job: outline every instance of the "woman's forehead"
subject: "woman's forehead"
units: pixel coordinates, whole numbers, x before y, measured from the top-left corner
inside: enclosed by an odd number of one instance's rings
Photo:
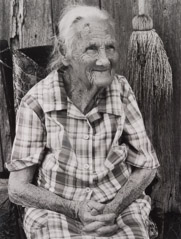
[[[75,29],[74,27],[75,33],[77,33],[82,38],[89,38],[97,36],[98,37],[106,37],[111,36],[111,38],[115,38],[114,35],[115,34],[113,26],[110,23],[107,19],[89,18],[85,19],[81,19],[79,23],[77,23]]]

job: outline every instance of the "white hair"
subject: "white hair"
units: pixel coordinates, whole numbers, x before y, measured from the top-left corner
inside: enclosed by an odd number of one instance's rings
[[[114,22],[110,15],[104,10],[100,10],[98,7],[92,6],[76,5],[72,5],[65,8],[62,13],[60,19],[58,23],[58,32],[54,40],[54,47],[53,54],[52,52],[53,57],[50,64],[51,69],[58,69],[61,65],[62,61],[62,57],[66,55],[71,53],[72,49],[71,44],[72,46],[73,39],[72,35],[73,33],[72,26],[78,22],[82,19],[86,19],[92,17],[97,18],[101,20],[109,20],[109,22],[112,26],[114,30]]]

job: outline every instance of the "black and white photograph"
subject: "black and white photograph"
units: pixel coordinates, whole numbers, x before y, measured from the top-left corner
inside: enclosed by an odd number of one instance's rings
[[[0,0],[0,239],[181,239],[181,0]]]

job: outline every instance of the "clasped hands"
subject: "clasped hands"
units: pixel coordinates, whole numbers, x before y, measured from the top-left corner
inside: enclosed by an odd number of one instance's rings
[[[108,237],[113,235],[117,232],[118,226],[116,223],[116,214],[111,212],[111,214],[109,211],[106,204],[102,204],[98,202],[91,200],[86,200],[84,201],[79,203],[78,214],[78,216],[83,225],[82,232],[84,235],[103,236]]]

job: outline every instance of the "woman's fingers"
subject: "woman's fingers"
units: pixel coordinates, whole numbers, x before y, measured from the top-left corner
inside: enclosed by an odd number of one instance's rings
[[[98,221],[98,222],[102,222],[106,225],[107,224],[112,224],[110,225],[114,224],[116,218],[115,214],[111,213],[112,214],[105,214],[93,216],[92,214],[86,212],[84,215],[84,220],[86,224]]]
[[[79,212],[82,215],[81,220],[84,226],[82,230],[82,233],[86,235],[101,236],[110,236],[115,234],[118,228],[118,227],[115,223],[116,219],[116,215],[115,213],[111,213],[103,214],[102,213],[105,207],[106,206],[101,204],[90,200],[91,201],[85,201],[82,205]]]
[[[97,215],[94,217],[96,221],[104,222],[108,223],[109,221],[109,223],[114,222],[116,218],[116,214],[112,213],[108,214]]]
[[[104,221],[105,214],[104,216],[103,211],[105,207],[105,205],[95,201],[90,200],[86,200],[81,203],[78,204],[78,214],[79,218],[83,224],[84,225],[85,225],[92,222],[96,221],[96,216],[100,215],[100,219],[99,217],[97,221]]]
[[[103,226],[98,229],[97,230],[96,232],[98,236],[111,236],[115,234],[116,232],[117,234],[118,226],[117,224],[113,224],[115,225],[111,225]]]
[[[115,214],[105,214],[101,215],[95,216],[92,218],[97,219],[91,222],[91,220],[88,221],[91,223],[87,223],[85,226],[84,224],[84,229],[82,230],[89,232],[94,232],[98,229],[102,228],[104,226],[110,226],[115,225]],[[97,220],[98,219],[100,220]]]
[[[107,236],[105,237],[111,236],[117,233],[118,227],[118,225],[117,224],[111,225],[105,225],[105,223],[96,221],[97,222],[93,222],[83,227],[83,234],[87,235],[102,236]]]
[[[95,210],[97,209],[92,209],[91,211],[91,215],[94,216],[99,215],[99,211]]]
[[[88,200],[88,205],[91,210],[93,210],[93,209],[97,211],[102,213],[105,207],[105,205],[97,202],[95,201],[90,200],[89,202]]]
[[[79,204],[79,208],[78,212],[79,218],[82,223],[84,227],[83,233],[87,232],[88,233],[92,235],[98,232],[96,231],[104,226],[112,226],[115,222],[116,216],[114,213],[104,214],[103,215],[103,211],[105,207],[105,205],[90,200],[86,200],[88,201],[85,201],[81,204]],[[109,228],[106,227],[106,234],[108,229],[109,232]],[[101,230],[100,233],[102,233]]]
[[[105,226],[105,223],[103,222],[102,222],[97,221],[93,222],[83,227],[83,231],[86,232],[90,233],[88,232],[94,232],[98,229],[103,226]]]

